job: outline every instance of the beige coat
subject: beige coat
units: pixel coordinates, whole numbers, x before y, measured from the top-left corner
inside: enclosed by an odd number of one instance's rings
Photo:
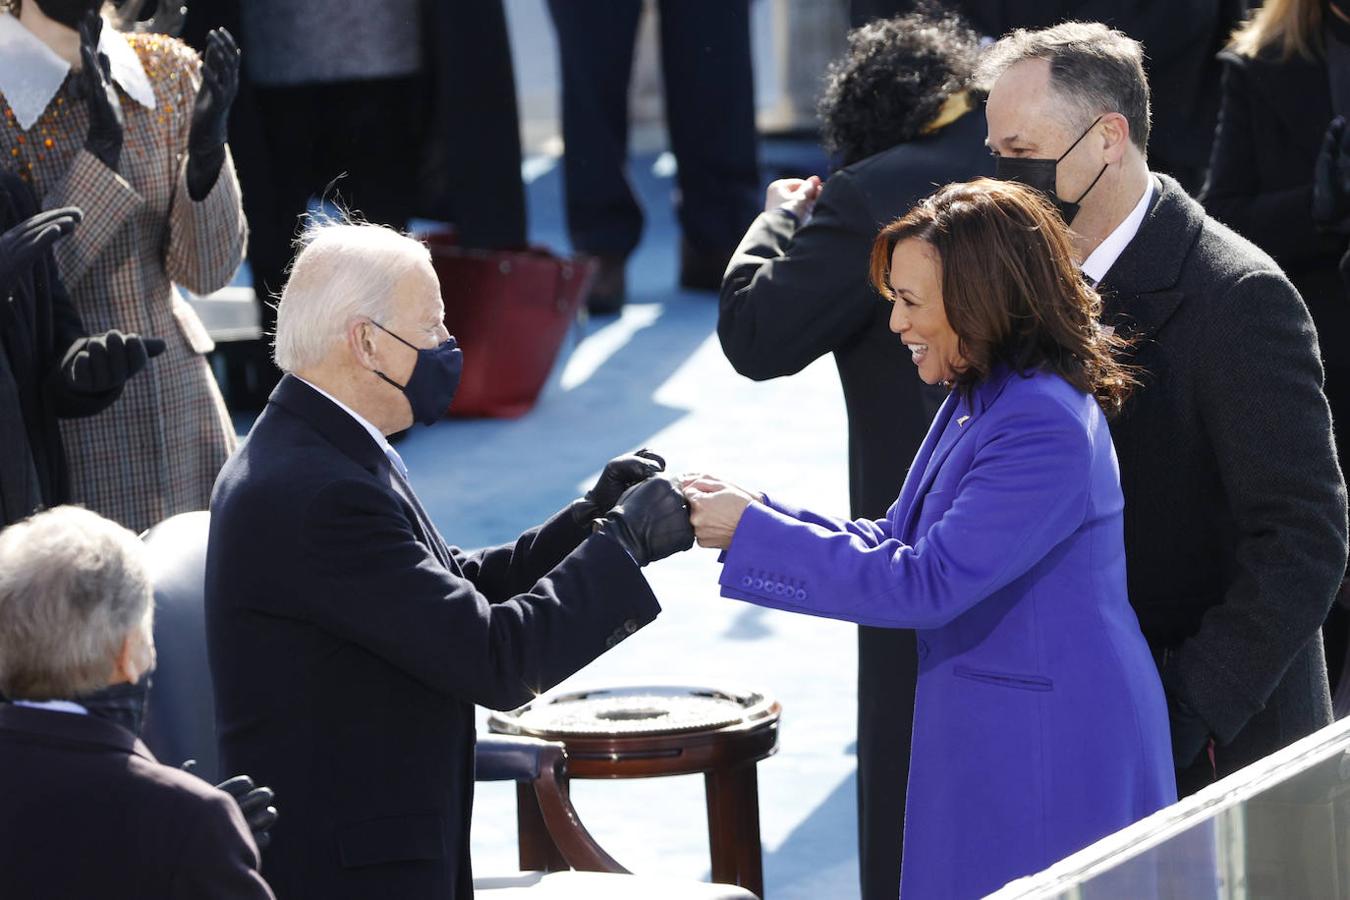
[[[73,205],[84,209],[84,222],[56,248],[59,271],[90,333],[114,328],[166,339],[167,351],[129,382],[122,397],[99,416],[61,422],[74,500],[139,532],[176,513],[207,508],[215,476],[236,442],[233,426],[204,357],[213,345],[199,319],[174,288],[174,282],[195,293],[208,293],[227,284],[245,255],[246,230],[233,163],[228,157],[211,192],[199,203],[189,199],[185,178],[189,127],[201,62],[193,49],[162,35],[128,35],[155,90],[156,108],[146,109],[119,89],[126,135],[117,173],[82,148],[88,125],[87,107],[71,89],[78,76],[71,74],[33,127],[24,133],[0,94],[0,163],[14,169],[33,186],[45,209]]]

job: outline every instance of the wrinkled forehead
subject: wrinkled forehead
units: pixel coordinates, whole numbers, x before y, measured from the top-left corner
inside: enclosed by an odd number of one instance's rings
[[[1076,112],[1071,101],[1055,88],[1051,78],[1049,60],[1029,59],[1016,62],[1000,75],[991,87],[986,106],[987,134],[986,145],[995,152],[1005,153],[1014,148],[1027,151],[1041,151],[1045,155],[1059,155],[1074,137],[1071,124]]]

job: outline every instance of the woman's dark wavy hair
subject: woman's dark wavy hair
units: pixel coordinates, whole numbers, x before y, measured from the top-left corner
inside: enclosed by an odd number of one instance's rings
[[[870,268],[872,284],[894,303],[889,283],[890,263],[896,244],[912,237],[926,242],[939,254],[943,305],[965,364],[953,381],[953,388],[967,395],[1002,362],[1021,374],[1036,369],[1058,374],[1077,389],[1094,395],[1108,416],[1118,413],[1137,382],[1133,369],[1116,358],[1129,344],[1100,327],[1101,299],[1082,277],[1072,255],[1068,230],[1056,211],[1039,192],[1013,182],[982,178],[968,182],[949,184],[882,229],[873,243]]]
[[[848,33],[849,52],[828,67],[818,111],[822,124],[822,140],[828,152],[846,165],[918,137],[924,127],[936,118],[945,100],[954,93],[970,89],[980,48],[978,37],[956,13],[922,2],[913,13],[869,23]]]

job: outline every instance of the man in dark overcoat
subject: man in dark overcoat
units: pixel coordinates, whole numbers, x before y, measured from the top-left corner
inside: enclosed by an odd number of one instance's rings
[[[849,52],[829,74],[821,113],[828,147],[844,164],[818,188],[808,181],[786,180],[771,184],[765,212],[754,220],[735,252],[722,284],[718,332],[724,352],[740,374],[759,381],[794,374],[828,352],[835,356],[848,417],[850,511],[854,517],[881,518],[898,496],[907,471],[946,392],[920,382],[908,352],[888,329],[889,308],[869,283],[867,262],[878,228],[905,213],[936,186],[992,172],[992,160],[983,145],[985,130],[981,96],[969,89],[979,39],[959,21],[912,14],[855,31]],[[911,630],[859,626],[857,730],[860,877],[863,900],[891,900],[898,894],[916,666],[916,645]]]
[[[1084,274],[1104,296],[1103,324],[1130,340],[1141,386],[1111,429],[1122,471],[1130,599],[1159,666],[1169,702],[1178,787],[1184,795],[1271,753],[1331,722],[1326,670],[1319,629],[1344,574],[1347,550],[1346,493],[1336,458],[1315,331],[1307,307],[1278,266],[1266,254],[1213,219],[1172,180],[1147,169],[1149,102],[1140,44],[1104,25],[1075,23],[1004,37],[984,59],[992,85],[987,107],[988,141],[1001,174],[1041,186],[1070,221]]]
[[[298,256],[279,305],[276,359],[285,375],[241,447],[222,470],[212,498],[205,581],[206,628],[223,770],[250,761],[254,774],[288,799],[265,860],[266,878],[286,900],[365,900],[372,897],[436,900],[470,899],[469,829],[474,777],[474,705],[512,709],[551,687],[654,619],[660,610],[639,566],[693,545],[687,509],[676,485],[652,475],[663,464],[638,454],[611,461],[589,495],[505,546],[467,553],[446,543],[420,503],[388,435],[439,418],[453,397],[463,360],[445,329],[439,287],[426,247],[414,240],[375,225],[333,224],[315,228]]]

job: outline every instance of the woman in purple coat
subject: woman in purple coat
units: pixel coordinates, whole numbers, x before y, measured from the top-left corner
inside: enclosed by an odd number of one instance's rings
[[[704,475],[685,479],[699,544],[725,549],[722,595],[766,606],[874,625],[917,629],[920,659],[903,854],[903,898],[979,897],[1018,877],[1030,874],[1176,800],[1168,721],[1157,671],[1127,598],[1119,471],[1105,416],[1122,407],[1134,380],[1111,355],[1118,341],[1096,325],[1101,302],[1075,267],[1063,221],[1038,195],[1018,184],[982,179],[947,186],[881,231],[872,253],[872,281],[893,304],[890,326],[911,353],[922,380],[952,387],[911,467],[900,496],[883,520],[845,521],[803,510]]]

